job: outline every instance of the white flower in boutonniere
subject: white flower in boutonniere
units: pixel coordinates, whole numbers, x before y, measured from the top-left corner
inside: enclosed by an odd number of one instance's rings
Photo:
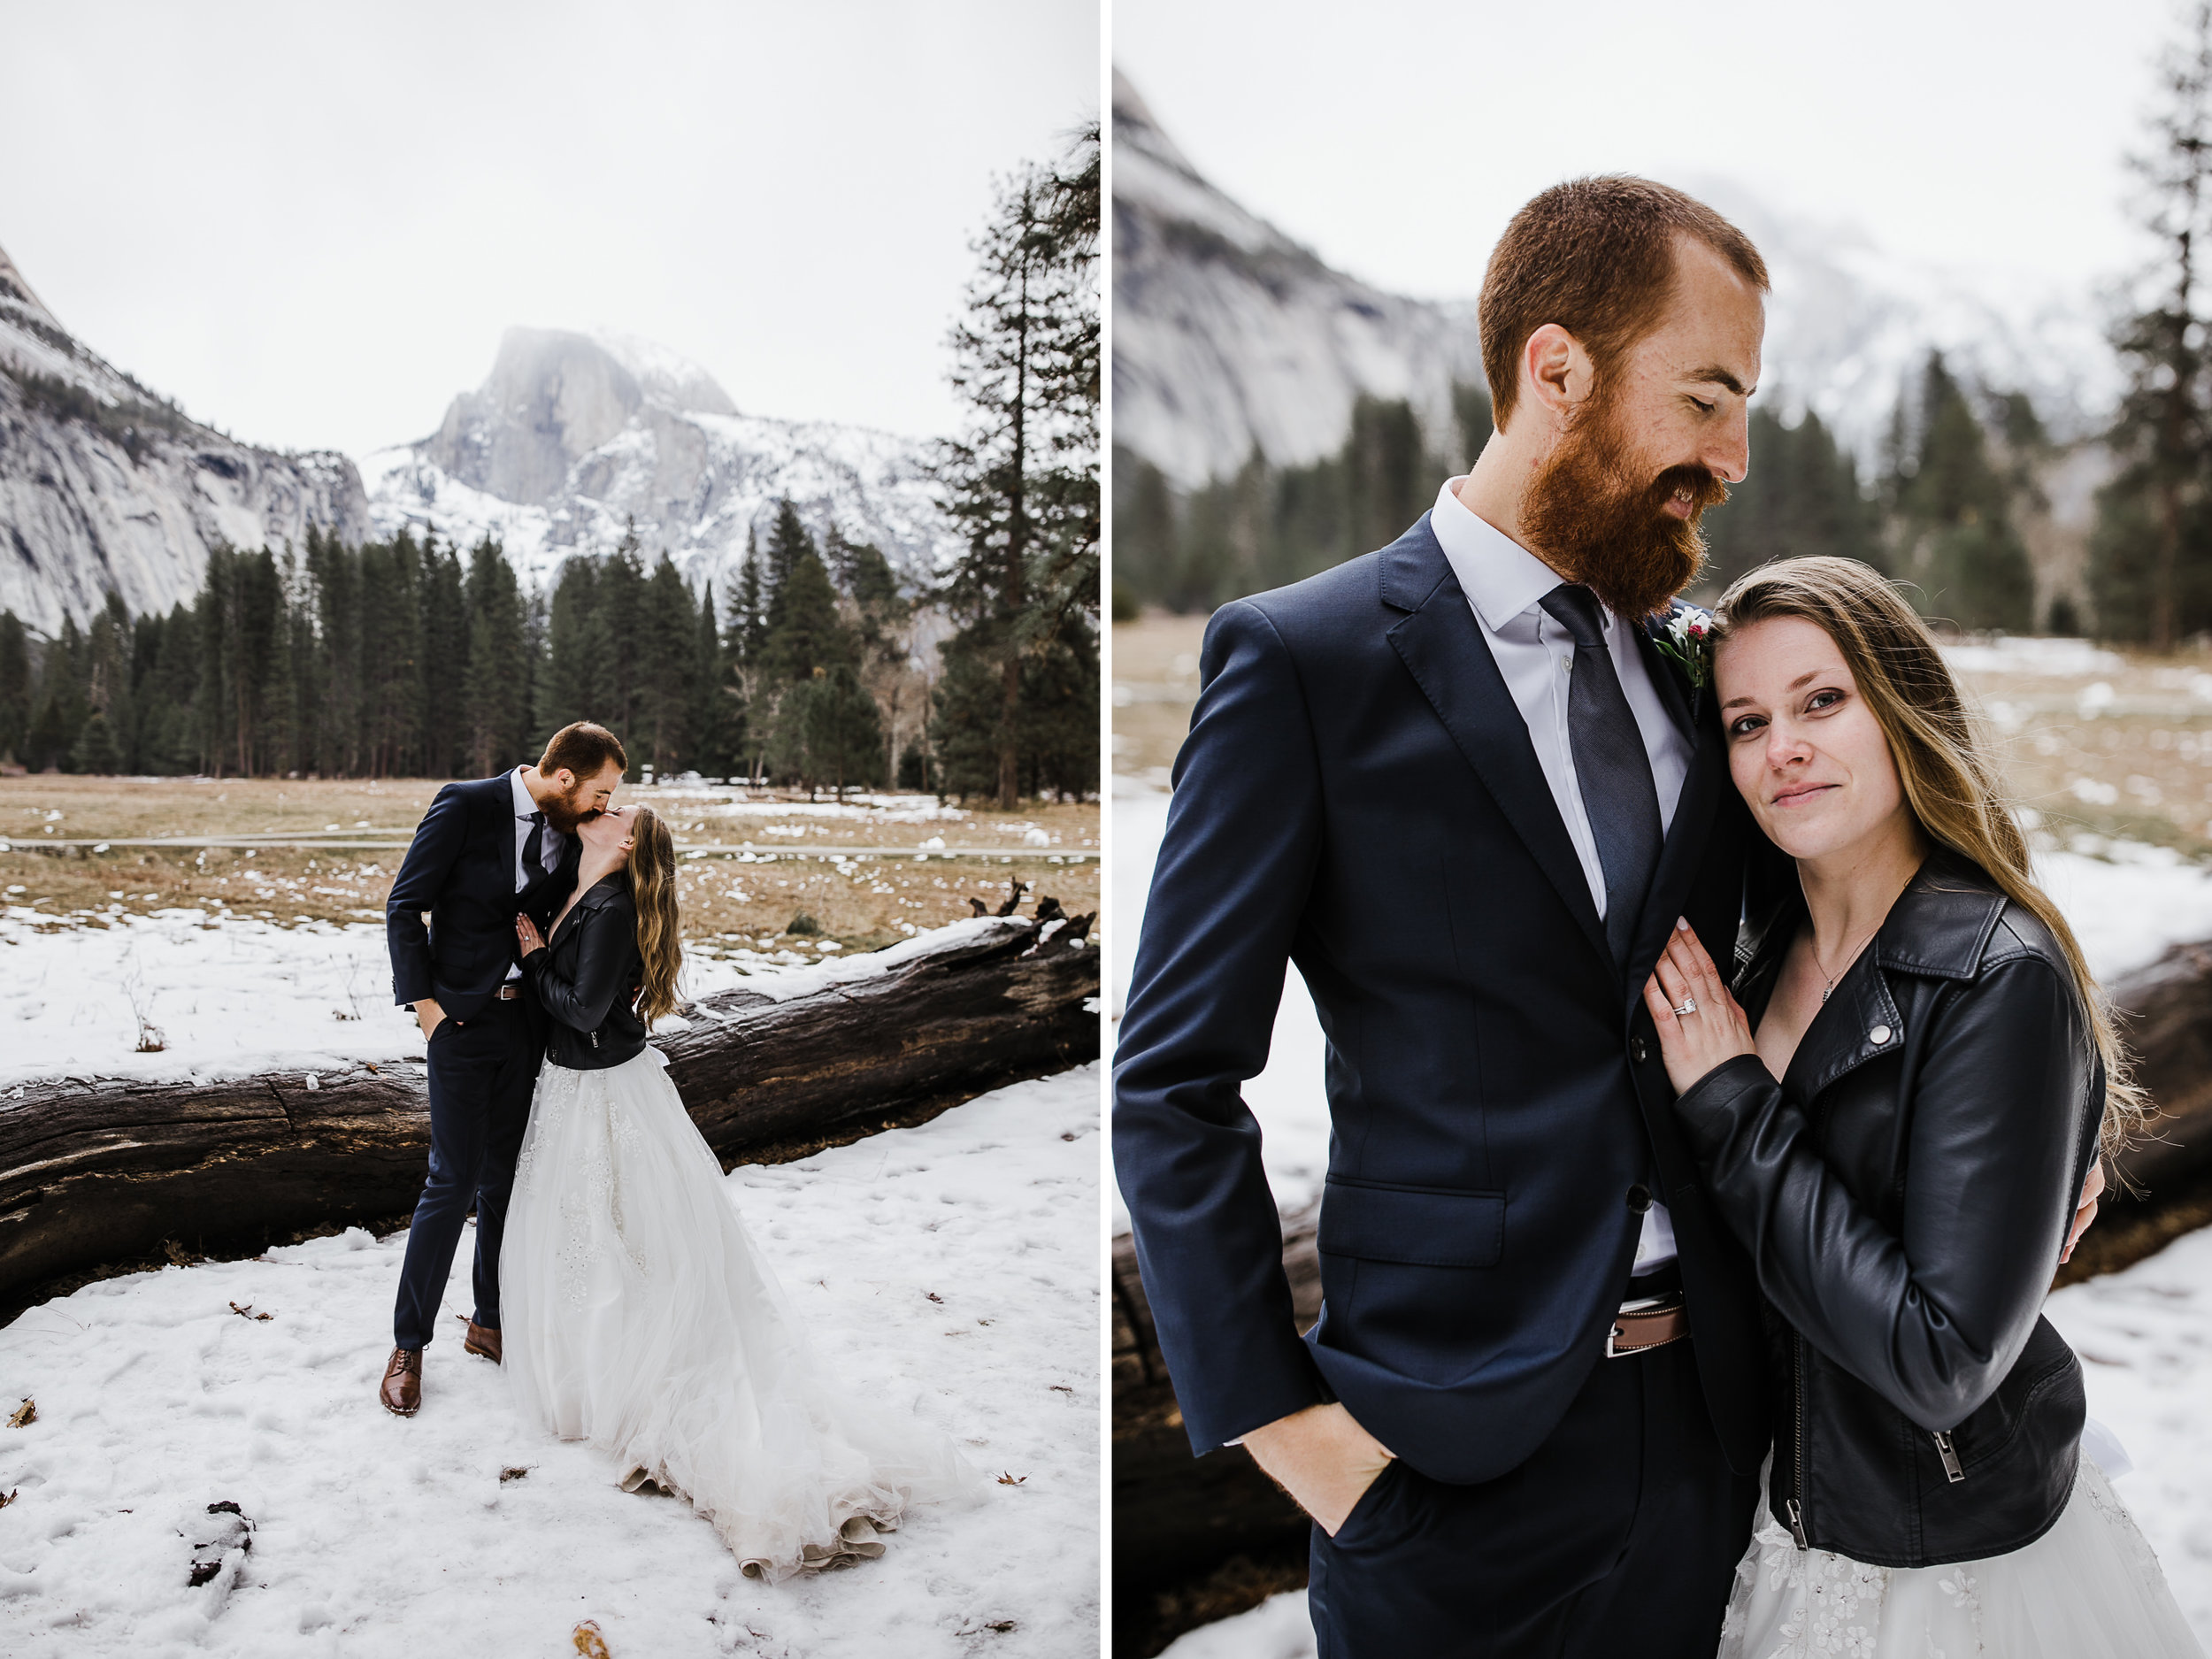
[[[1679,605],[1663,620],[1661,634],[1654,642],[1682,668],[1694,689],[1702,689],[1710,683],[1713,655],[1712,613],[1692,605]]]

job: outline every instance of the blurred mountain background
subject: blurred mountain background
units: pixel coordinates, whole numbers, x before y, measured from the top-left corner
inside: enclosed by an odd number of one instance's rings
[[[2162,641],[2212,627],[2212,590],[2197,601],[2186,569],[2212,563],[2212,522],[2167,539],[2203,542],[2160,599],[2156,490],[2143,473],[2146,436],[2170,416],[2147,413],[2132,393],[2170,382],[2208,409],[2192,292],[2180,331],[2126,348],[2110,302],[2032,273],[1962,268],[1887,253],[1861,231],[1799,217],[1724,178],[1673,180],[1728,214],[1758,242],[1774,279],[1748,480],[1705,519],[1712,557],[1694,594],[1709,599],[1741,571],[1779,555],[1839,552],[1912,580],[1926,612],[1969,630],[2044,631]],[[1215,187],[1179,150],[1127,76],[1115,73],[1115,615],[1150,606],[1202,612],[1230,597],[1288,582],[1391,541],[1427,508],[1443,478],[1463,470],[1491,431],[1472,296],[1441,303],[1386,293],[1340,272]],[[2163,90],[2179,127],[2178,154],[2204,124],[2203,78]],[[2154,333],[2171,299],[2145,306]]]

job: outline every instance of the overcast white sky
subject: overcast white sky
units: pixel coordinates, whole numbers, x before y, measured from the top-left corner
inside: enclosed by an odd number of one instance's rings
[[[2168,0],[1856,0],[1849,6],[1726,0],[1657,6],[1634,0],[1324,3],[1320,0],[1116,0],[1113,53],[1171,136],[1216,184],[1340,268],[1387,289],[1429,297],[1472,297],[1494,240],[1515,209],[1544,186],[1582,173],[1630,171],[1665,179],[1735,178],[1786,214],[1858,225],[1886,250],[1942,262],[2025,267],[2087,288],[2135,258],[2119,209],[2123,152],[2137,142],[2154,55],[2177,13]]]
[[[972,263],[966,243],[989,212],[992,174],[1054,153],[1101,103],[1097,0],[877,0],[469,4],[392,0],[337,4],[0,0],[0,244],[66,327],[110,360],[243,441],[362,452],[430,433],[453,396],[485,378],[505,326],[615,327],[657,340],[704,365],[747,412],[856,422],[918,434],[955,426],[942,342]]]

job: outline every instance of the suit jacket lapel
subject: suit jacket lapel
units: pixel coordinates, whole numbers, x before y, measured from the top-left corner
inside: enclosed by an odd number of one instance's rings
[[[1615,962],[1584,872],[1519,713],[1425,516],[1382,555],[1384,602],[1410,612],[1388,631],[1387,637],[1458,748],[1611,972]]]
[[[1647,628],[1637,629],[1636,638],[1650,680],[1681,733],[1695,741],[1696,731],[1693,702],[1685,685],[1682,672],[1660,648]]]
[[[1627,984],[1632,1001],[1640,995],[1677,917],[1682,914],[1704,851],[1722,789],[1729,786],[1724,736],[1717,710],[1708,707],[1692,729],[1694,747],[1689,767],[1665,838],[1632,949]],[[1647,652],[1655,683],[1663,679],[1682,701],[1673,670],[1654,649]]]

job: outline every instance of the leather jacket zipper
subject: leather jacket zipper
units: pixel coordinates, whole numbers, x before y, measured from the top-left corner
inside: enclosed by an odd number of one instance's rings
[[[1948,1432],[1932,1432],[1932,1437],[1939,1452],[1947,1480],[1952,1484],[1962,1484],[1965,1478],[1962,1464],[1952,1444]]]
[[[596,1049],[599,1046],[599,1041],[597,1030],[588,1033],[592,1048]]]
[[[1804,1490],[1804,1382],[1803,1339],[1793,1333],[1793,1376],[1795,1415],[1793,1481],[1798,1494],[1786,1500],[1786,1506],[1796,1548],[1803,1551],[1809,1548],[1800,1501]]]

